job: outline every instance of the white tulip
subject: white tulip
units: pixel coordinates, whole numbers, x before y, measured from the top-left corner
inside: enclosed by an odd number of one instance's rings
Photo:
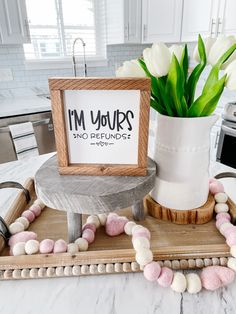
[[[116,71],[116,76],[119,77],[146,77],[146,73],[145,72],[142,68],[138,61],[139,60],[133,60],[129,61],[125,61],[123,64],[123,66],[119,67]]]
[[[157,43],[159,44],[153,44],[151,48],[148,48],[144,49],[143,54],[144,61],[149,71],[153,76],[157,77],[161,77],[167,75],[169,71],[171,60],[171,54],[168,48],[165,44],[161,43]]]
[[[232,45],[236,43],[236,40],[234,36],[221,36],[217,38],[215,42],[212,46],[209,53],[209,62],[211,65],[215,65],[220,58]],[[224,64],[222,68],[225,68],[229,63],[233,61],[233,58],[235,58],[232,54],[231,56],[225,64]]]
[[[225,86],[230,90],[236,90],[236,60],[234,60],[227,66],[225,70],[225,74],[227,74]]]
[[[181,45],[177,45],[175,44],[170,47],[169,48],[171,55],[173,55],[174,54],[179,62],[180,62],[182,56],[183,50],[183,46]]]
[[[212,46],[215,43],[216,39],[214,38],[208,37],[204,39],[203,40],[205,46],[205,50],[207,59],[208,60],[209,53]],[[199,64],[200,60],[198,49],[198,45],[196,45],[194,50],[193,55],[194,60],[198,62]]]

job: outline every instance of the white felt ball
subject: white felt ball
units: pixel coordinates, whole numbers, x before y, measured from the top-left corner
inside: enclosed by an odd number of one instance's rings
[[[9,230],[12,235],[20,232],[24,231],[24,225],[22,223],[18,222],[15,222],[11,224],[10,223]]]
[[[79,251],[87,251],[88,249],[88,241],[86,239],[82,238],[77,238],[79,239],[76,239],[75,243],[78,245],[79,249]]]
[[[138,250],[135,257],[138,264],[144,266],[149,263],[153,261],[153,254],[151,250],[143,248],[142,248]]]
[[[37,253],[39,250],[39,241],[35,240],[30,240],[26,242],[25,247],[25,251],[27,255],[31,255]]]
[[[187,291],[192,294],[194,294],[200,292],[202,288],[201,280],[199,276],[197,274],[193,273],[188,273],[190,274],[186,274],[187,287]]]
[[[229,222],[224,222],[226,223],[222,223],[219,228],[220,233],[224,233],[225,230],[232,227],[233,225]]]
[[[236,245],[232,245],[230,248],[230,254],[234,257],[236,257]]]
[[[216,202],[219,203],[226,203],[228,199],[228,197],[226,193],[222,192],[216,194],[215,195],[214,197]]]
[[[36,199],[34,202],[35,205],[39,205],[43,211],[44,207],[45,209],[45,204],[39,199]]]
[[[88,217],[86,222],[89,223],[94,224],[96,227],[97,229],[100,225],[100,222],[98,217],[96,215],[92,215]]]
[[[236,258],[230,257],[232,258],[229,258],[227,263],[227,267],[235,271],[236,273]]]
[[[225,203],[217,203],[215,206],[215,212],[218,213],[224,212],[228,212],[229,208],[227,204]]]
[[[185,291],[187,286],[187,283],[186,278],[183,274],[179,272],[175,272],[173,278],[171,286],[172,290],[176,292],[181,293]]]
[[[79,249],[79,248],[77,243],[69,243],[67,246],[67,251],[68,253],[73,254],[78,253]]]
[[[150,242],[147,238],[143,237],[137,237],[139,238],[135,238],[132,240],[133,246],[136,251],[141,249],[143,248],[150,249]]]
[[[15,221],[15,222],[19,222],[24,225],[24,230],[27,230],[29,226],[30,223],[27,218],[22,216],[22,217],[17,218]]]
[[[135,228],[136,224],[136,223],[132,221],[130,221],[126,223],[124,227],[124,230],[127,235],[132,235],[132,230],[134,226]]]
[[[132,229],[132,234],[134,234],[134,232],[139,230],[140,229],[145,228],[141,225],[135,225]]]
[[[105,226],[107,218],[107,214],[103,214],[105,213],[101,214],[98,214],[98,218],[100,222],[101,226]]]
[[[16,256],[25,255],[25,242],[20,242],[16,243],[13,247],[12,252],[13,256]]]

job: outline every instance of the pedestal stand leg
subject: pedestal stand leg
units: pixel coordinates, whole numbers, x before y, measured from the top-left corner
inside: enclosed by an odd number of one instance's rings
[[[81,236],[82,228],[82,214],[76,213],[67,212],[67,216],[68,234],[68,239],[69,243],[71,243]]]
[[[132,211],[134,220],[141,221],[139,220],[144,220],[145,217],[144,208],[143,200],[139,201],[138,201],[133,205],[132,206]]]

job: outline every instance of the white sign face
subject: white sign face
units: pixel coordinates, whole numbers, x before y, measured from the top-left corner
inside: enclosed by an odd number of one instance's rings
[[[69,163],[114,164],[138,164],[138,158],[139,121],[140,103],[140,90],[64,90],[64,105],[69,159]]]

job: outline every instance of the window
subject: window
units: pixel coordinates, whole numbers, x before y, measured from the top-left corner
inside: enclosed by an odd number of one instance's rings
[[[100,58],[105,57],[105,14],[103,14],[104,5],[103,1],[99,0],[26,0],[26,4],[31,38],[31,44],[24,44],[25,56],[26,60],[44,60],[48,59],[53,60],[64,59],[72,56],[72,46],[73,42],[76,37],[81,37],[86,44],[86,58]],[[79,41],[76,45],[76,55],[81,55],[84,53]]]

